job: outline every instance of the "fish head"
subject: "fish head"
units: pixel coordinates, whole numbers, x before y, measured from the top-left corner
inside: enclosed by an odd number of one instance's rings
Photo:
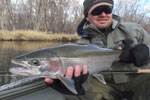
[[[35,51],[19,56],[16,57],[11,60],[12,63],[18,65],[23,66],[20,68],[12,68],[11,67],[10,72],[21,75],[34,76],[47,77],[56,78],[58,74],[60,75],[64,75],[64,71],[62,67],[61,59],[55,55],[57,54],[53,52],[49,50],[50,51],[44,50],[38,50],[36,51]]]

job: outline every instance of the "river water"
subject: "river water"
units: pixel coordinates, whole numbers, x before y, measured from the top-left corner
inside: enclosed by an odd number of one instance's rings
[[[9,73],[8,73],[10,68],[16,65],[11,64],[11,59],[14,57],[27,52],[41,48],[45,48],[58,45],[63,44],[65,43],[57,42],[58,43],[50,42],[29,42],[25,41],[21,42],[23,41],[12,42],[8,41],[9,42],[0,42],[0,86],[5,84],[21,79],[26,77],[20,76],[16,76],[12,75]]]

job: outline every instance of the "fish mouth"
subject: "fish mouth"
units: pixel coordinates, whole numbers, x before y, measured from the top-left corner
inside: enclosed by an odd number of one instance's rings
[[[16,65],[19,65],[24,67],[25,66],[27,65],[21,62],[22,61],[19,62],[14,59],[12,59],[11,62],[12,63]]]
[[[12,63],[16,65],[19,65],[19,67],[10,68],[10,70],[9,71],[13,74],[19,75],[28,76],[36,75],[36,72],[32,69],[30,68],[28,64],[22,61],[17,61],[14,59],[12,59],[11,62]]]
[[[12,64],[19,65],[19,67],[22,67],[22,69],[27,69],[25,70],[29,69],[27,70],[33,70],[31,69],[32,65],[31,67],[27,62],[28,61],[17,61],[16,59],[12,59],[11,62]]]
[[[21,67],[23,68],[10,68],[10,70],[9,71],[13,74],[25,76],[29,76],[33,75],[34,71],[31,70],[26,67]]]

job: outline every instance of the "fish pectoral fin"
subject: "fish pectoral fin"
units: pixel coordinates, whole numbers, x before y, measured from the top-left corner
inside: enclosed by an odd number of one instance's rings
[[[103,75],[101,74],[94,74],[93,76],[97,79],[104,84],[107,84]]]
[[[65,77],[59,76],[58,79],[60,79],[60,80],[66,87],[68,89],[73,93],[75,94],[79,94],[78,93],[75,88],[74,81],[75,80],[71,79]]]

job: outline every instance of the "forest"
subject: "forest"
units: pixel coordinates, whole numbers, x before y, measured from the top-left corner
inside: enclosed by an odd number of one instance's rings
[[[77,0],[0,0],[0,30],[6,31],[23,30],[29,30],[40,31],[50,33],[67,33],[72,34],[76,33],[76,30],[77,26],[80,22],[84,16],[83,13],[83,5]],[[150,0],[115,0],[115,6],[113,12],[115,14],[121,17],[123,21],[128,21],[137,23],[141,25],[145,28],[148,33],[150,33]],[[146,3],[148,4],[149,2],[149,7]]]

